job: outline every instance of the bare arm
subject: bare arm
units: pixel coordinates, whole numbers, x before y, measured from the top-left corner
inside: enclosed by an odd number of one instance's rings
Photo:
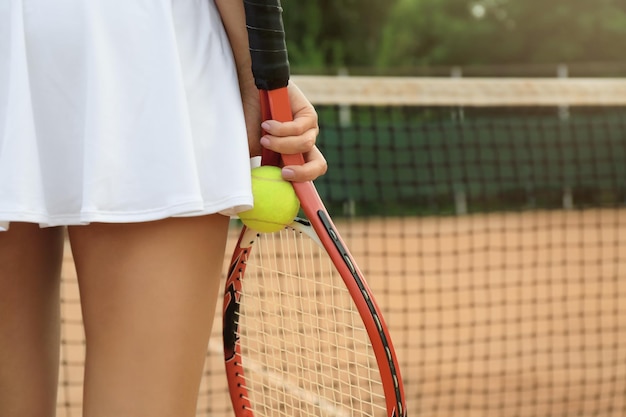
[[[233,51],[235,62],[240,80],[240,84],[244,84],[249,88],[254,86],[253,77],[251,69],[251,59],[249,51],[248,36],[245,21],[245,16],[243,0],[214,0],[219,12]]]
[[[258,93],[253,78],[244,10],[243,0],[214,0],[220,14],[232,48],[238,75],[247,128],[250,151],[251,155],[260,155],[262,146],[280,153],[304,153],[306,162],[303,166],[289,166],[282,169],[284,178],[293,181],[301,181],[312,180],[325,173],[327,168],[325,159],[314,143],[319,132],[317,114],[311,104],[296,86],[290,83],[289,87],[294,117],[294,122],[282,123],[274,121],[264,124],[267,134],[261,143],[261,116]]]
[[[251,64],[251,58],[249,50],[248,36],[245,21],[245,16],[243,0],[214,0],[219,12],[231,46],[236,66],[245,117],[250,152],[251,156],[260,155],[261,151],[261,146],[258,139],[261,137],[261,113],[260,109],[258,91],[254,83]]]

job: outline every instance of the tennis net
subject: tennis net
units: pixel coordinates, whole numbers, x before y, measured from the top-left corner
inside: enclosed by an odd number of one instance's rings
[[[566,417],[583,416],[616,417],[626,415],[626,81],[617,79],[476,79],[325,77],[293,77],[319,110],[321,132],[318,142],[328,161],[329,173],[315,182],[384,311],[400,359],[410,415],[428,417]],[[63,276],[63,339],[59,397],[59,416],[80,416],[84,343],[74,273],[68,257]],[[232,416],[226,389],[218,318],[208,352],[198,411],[198,416]],[[238,232],[232,227],[229,251]]]

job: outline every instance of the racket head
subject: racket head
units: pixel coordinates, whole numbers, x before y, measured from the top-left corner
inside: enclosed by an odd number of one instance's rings
[[[279,233],[259,234],[250,229],[243,230],[236,248],[226,285],[224,309],[224,334],[226,366],[232,402],[237,416],[299,415],[304,416],[406,416],[402,383],[392,347],[382,318],[365,282],[361,282],[352,274],[347,278],[341,275],[311,223],[303,218],[296,221]]]
[[[302,410],[312,403],[311,415],[320,416],[369,415],[406,416],[406,407],[398,363],[388,330],[378,307],[357,265],[334,225],[311,181],[292,183],[308,220],[297,220],[278,234],[259,234],[244,226],[234,251],[225,288],[223,317],[224,347],[227,373],[232,402],[237,416],[264,415],[262,410],[269,410],[271,415],[305,415]],[[252,70],[260,95],[263,120],[293,121],[287,86],[289,81],[289,68],[280,0],[244,0],[252,61]],[[278,156],[264,149],[262,164],[283,165],[304,164],[303,154]],[[330,299],[317,298],[326,291],[311,290],[304,298],[301,291],[304,281],[313,287],[332,288]],[[271,318],[262,317],[252,324],[247,322],[256,312],[277,311]],[[251,257],[256,255],[258,261],[275,262],[271,268],[255,267]],[[266,305],[261,305],[269,294],[284,294]],[[325,357],[325,361],[304,361],[311,354]],[[270,342],[280,341],[278,350],[268,349]],[[259,341],[254,338],[258,333],[272,336]],[[271,287],[282,282],[288,283],[287,289]],[[270,279],[261,284],[268,274],[285,278]],[[297,312],[286,317],[282,308]],[[311,341],[317,348],[301,349]],[[307,323],[298,319],[305,316],[312,318]],[[255,286],[260,289],[257,296],[252,296]],[[335,352],[323,354],[325,346]],[[329,392],[326,387],[341,386]],[[308,364],[293,368],[295,363]],[[328,315],[319,313],[329,308]],[[353,333],[359,337],[345,338]],[[339,327],[344,330],[327,331]],[[297,330],[287,332],[290,326]],[[266,326],[269,330],[258,332]],[[248,306],[256,298],[258,302]],[[323,321],[324,327],[316,326]]]

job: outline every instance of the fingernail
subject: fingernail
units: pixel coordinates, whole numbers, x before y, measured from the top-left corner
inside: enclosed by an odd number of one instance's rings
[[[294,179],[295,177],[295,172],[291,169],[287,168],[283,168],[282,171],[282,177],[285,179]]]
[[[260,140],[261,145],[265,146],[269,146],[270,145],[270,141],[267,137],[263,136]]]
[[[263,122],[261,125],[262,128],[267,131],[271,126],[268,122]]]

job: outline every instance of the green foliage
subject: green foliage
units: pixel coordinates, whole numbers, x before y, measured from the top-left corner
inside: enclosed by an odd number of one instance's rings
[[[402,0],[395,6],[384,32],[385,43],[379,54],[379,64],[386,66],[430,64],[435,65],[506,64],[527,63],[550,63],[596,61],[618,61],[623,59],[623,44],[626,37],[626,8],[622,1],[612,0],[511,0]]]
[[[428,65],[435,66],[498,64],[547,64],[593,62],[624,62],[624,44],[626,40],[626,0],[352,0],[283,0],[291,60],[295,67],[317,71],[344,66],[390,68]]]
[[[387,15],[396,0],[282,0],[287,38],[291,62],[298,67],[321,72],[327,67],[338,68],[346,66],[373,66],[373,58],[378,54],[383,27],[387,21]]]

